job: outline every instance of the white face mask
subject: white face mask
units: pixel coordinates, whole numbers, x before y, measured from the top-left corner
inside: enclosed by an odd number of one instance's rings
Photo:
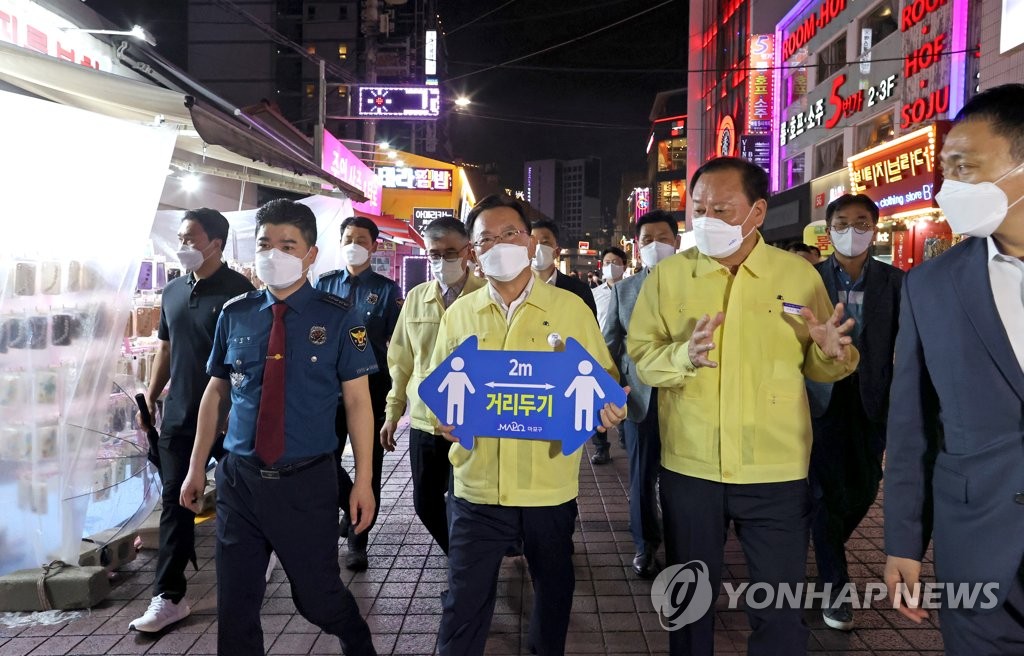
[[[446,286],[450,286],[462,279],[466,271],[463,260],[460,259],[452,262],[442,259],[436,261],[432,260],[430,262],[431,269],[433,274],[438,281]]]
[[[530,266],[530,260],[527,247],[514,244],[498,243],[478,257],[482,269],[485,276],[505,282],[515,279],[522,271]]]
[[[543,271],[551,267],[554,262],[554,249],[548,245],[538,244],[532,264],[532,269],[539,271]]]
[[[753,210],[752,206],[747,216],[740,225],[732,225],[714,217],[697,217],[692,220],[697,249],[704,255],[714,258],[724,258],[730,256],[738,250],[749,233],[743,234],[743,227],[749,219]]]
[[[341,250],[347,265],[358,267],[366,263],[369,258],[370,252],[365,248],[355,243],[350,243],[343,246]]]
[[[201,251],[189,246],[183,246],[177,253],[177,257],[180,263],[186,272],[193,272],[201,268],[207,258],[206,252],[210,247]]]
[[[652,268],[664,259],[676,253],[675,245],[654,241],[642,247],[640,253],[643,264],[647,267]]]
[[[934,196],[954,233],[983,238],[991,236],[999,227],[1005,219],[1009,208],[1020,202],[1021,198],[1010,204],[1004,191],[995,184],[1008,176],[1024,165],[1024,162],[1001,176],[994,182],[968,183],[947,179],[943,181],[941,191]]]
[[[864,253],[870,246],[874,238],[874,231],[872,230],[863,234],[859,233],[853,227],[849,227],[844,233],[838,233],[830,229],[830,239],[836,251],[847,257],[856,257]]]
[[[605,280],[618,281],[623,275],[625,270],[624,266],[611,263],[603,265],[602,273]]]
[[[258,251],[255,255],[256,276],[270,287],[279,288],[286,288],[298,281],[305,272],[302,258],[286,253],[275,248],[263,251]]]

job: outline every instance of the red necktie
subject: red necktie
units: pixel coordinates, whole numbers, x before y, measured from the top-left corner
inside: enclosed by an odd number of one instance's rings
[[[274,317],[269,339],[256,429],[255,448],[256,454],[265,465],[272,465],[284,454],[285,442],[284,402],[285,398],[285,331],[284,316],[288,306],[282,302],[277,302],[272,307]]]

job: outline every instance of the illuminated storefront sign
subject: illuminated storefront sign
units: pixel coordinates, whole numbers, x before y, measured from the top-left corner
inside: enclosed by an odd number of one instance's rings
[[[764,169],[770,174],[771,162],[771,135],[745,135],[740,136],[740,157],[757,165]]]
[[[936,154],[941,148],[941,142],[950,124],[943,122],[914,132],[850,158],[848,166],[852,194],[862,193],[868,196],[877,203],[882,214],[888,216],[935,208],[934,195],[939,179],[936,169]]]
[[[763,35],[753,35],[749,38],[748,51],[748,64],[751,69],[748,76],[747,85],[746,130],[747,134],[770,134],[772,125],[773,74],[772,69],[774,58],[774,36]]]
[[[643,215],[650,211],[650,187],[634,188],[632,196],[634,207],[634,221],[637,221]]]
[[[113,47],[82,31],[74,31],[79,27],[29,0],[0,0],[0,42],[5,42],[70,62],[106,72],[115,72],[113,62],[115,55]]]
[[[728,115],[724,115],[720,121],[717,132],[716,149],[716,155],[728,157],[734,155],[736,150],[736,132],[733,118]]]
[[[967,0],[903,0],[899,25],[903,41],[904,102],[900,111],[900,125],[903,130],[919,124],[953,115],[963,106],[966,72]]]
[[[811,217],[811,222],[826,220],[826,213],[827,205],[837,198],[847,193],[850,188],[850,175],[848,169],[844,168],[833,173],[810,180],[810,192],[812,200]]]
[[[358,113],[359,117],[389,119],[436,119],[440,113],[440,89],[436,86],[367,86],[357,87]]]
[[[428,76],[433,76],[437,74],[437,30],[427,30],[425,36],[424,59],[424,73]]]
[[[822,126],[828,129],[834,128],[842,120],[852,118],[857,114],[893,97],[898,83],[898,76],[893,73],[877,83],[845,95],[841,92],[841,88],[846,85],[849,79],[846,74],[841,74],[833,80],[830,93],[827,99],[819,99],[814,101],[806,112],[799,112],[788,120],[780,124],[779,143],[783,146],[808,130]]]
[[[375,215],[380,215],[381,190],[382,186],[376,175],[357,157],[352,153],[332,134],[328,130],[323,130],[323,148],[321,164],[321,168],[346,183],[360,190],[367,200],[360,203],[353,203],[353,208],[362,212]]]
[[[803,47],[816,36],[821,29],[827,26],[841,13],[846,9],[847,0],[824,0],[818,9],[811,12],[806,18],[795,25],[785,36],[782,43],[782,59],[787,60],[799,49]]]
[[[408,189],[426,191],[452,191],[452,170],[445,169],[399,167],[388,166],[376,168],[376,173],[383,187],[393,189]]]

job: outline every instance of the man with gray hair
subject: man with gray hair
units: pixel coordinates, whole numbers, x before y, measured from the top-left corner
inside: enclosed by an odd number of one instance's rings
[[[416,513],[443,551],[448,554],[448,532],[445,502],[451,470],[448,454],[451,443],[435,431],[431,413],[419,398],[417,390],[429,369],[429,363],[441,319],[448,307],[460,297],[485,285],[485,279],[469,275],[470,242],[465,226],[457,219],[445,217],[434,220],[428,225],[423,235],[434,280],[423,283],[410,290],[401,311],[388,349],[387,360],[393,384],[387,399],[385,422],[380,432],[381,445],[388,451],[395,451],[397,424],[408,404],[411,422],[409,453],[414,492],[413,496]]]

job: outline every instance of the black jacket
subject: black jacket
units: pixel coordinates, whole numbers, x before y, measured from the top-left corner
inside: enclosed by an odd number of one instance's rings
[[[860,353],[860,363],[857,370],[862,403],[867,416],[873,421],[882,422],[886,421],[893,368],[893,354],[898,326],[901,290],[904,272],[879,260],[869,257],[865,264],[863,323],[855,345]],[[821,276],[833,306],[838,302],[838,286],[833,265],[834,257],[830,257],[815,266]]]
[[[581,298],[594,314],[595,320],[597,316],[597,309],[593,294],[589,286],[574,276],[565,275],[560,271],[556,271],[556,287],[562,289],[572,292]]]

